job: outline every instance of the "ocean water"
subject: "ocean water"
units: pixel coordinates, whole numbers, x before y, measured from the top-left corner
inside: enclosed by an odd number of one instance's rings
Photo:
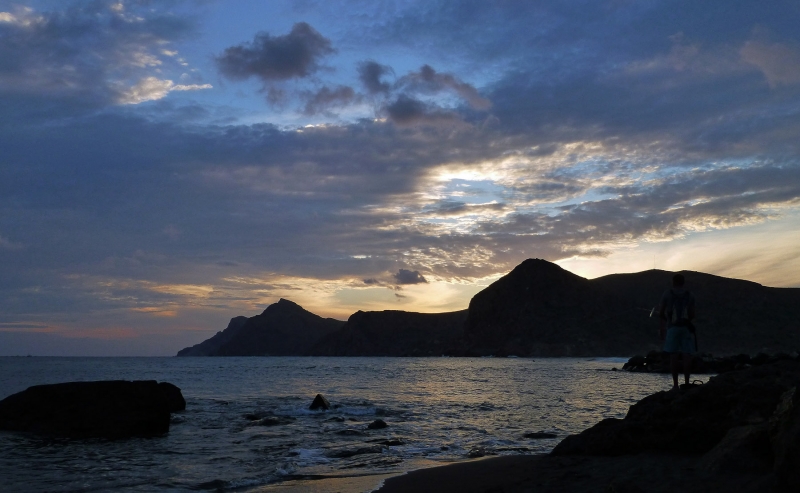
[[[151,379],[170,382],[180,387],[187,402],[187,410],[173,415],[169,434],[163,437],[114,441],[47,438],[0,431],[0,490],[5,491],[288,491],[370,491],[384,475],[468,459],[480,455],[548,453],[565,435],[576,433],[607,417],[623,417],[629,406],[645,396],[670,387],[670,376],[611,371],[623,364],[623,359],[415,358],[254,357],[248,358],[80,358],[0,357],[0,399],[36,384],[111,379]],[[282,424],[260,427],[244,417],[253,413],[277,416]],[[317,393],[324,394],[335,408],[323,413],[307,410]],[[556,433],[556,439],[528,439],[523,434],[542,431]],[[378,418],[389,424],[385,429],[370,430],[366,426]]]

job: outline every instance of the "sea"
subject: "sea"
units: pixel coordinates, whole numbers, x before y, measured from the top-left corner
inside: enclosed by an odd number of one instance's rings
[[[314,492],[360,493],[375,490],[384,478],[411,470],[498,455],[547,453],[566,435],[577,433],[608,417],[623,418],[631,405],[651,393],[671,388],[670,376],[619,371],[625,358],[463,358],[291,357],[99,358],[1,357],[0,362],[0,400],[33,385],[74,381],[113,380],[154,380],[174,383],[180,388],[188,404],[185,411],[173,414],[169,433],[163,437],[120,440],[74,440],[0,431],[0,490],[15,492],[173,491]],[[326,411],[311,411],[308,407],[317,394],[325,396],[333,407]],[[556,438],[529,438],[524,435],[541,432],[555,434]],[[272,426],[259,425],[252,416],[271,417]],[[380,418],[388,426],[373,430],[367,426]]]

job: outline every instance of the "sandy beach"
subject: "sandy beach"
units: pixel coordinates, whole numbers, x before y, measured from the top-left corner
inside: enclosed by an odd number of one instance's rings
[[[467,493],[568,492],[597,493],[724,492],[762,492],[781,491],[774,486],[771,478],[762,475],[732,474],[722,477],[705,473],[701,456],[692,456],[661,454],[641,454],[634,456],[608,457],[560,457],[544,455],[498,457],[419,470],[385,480],[378,493]]]

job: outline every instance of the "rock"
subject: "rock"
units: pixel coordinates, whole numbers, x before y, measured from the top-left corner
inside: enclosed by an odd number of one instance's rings
[[[486,453],[485,449],[482,447],[475,447],[471,449],[470,450],[467,455],[470,458],[478,458],[483,457],[487,454]]]
[[[719,444],[732,428],[763,423],[770,419],[784,392],[795,386],[800,386],[800,363],[787,360],[768,365],[718,375],[705,384],[686,391],[657,393],[647,397],[630,407],[625,419],[606,419],[577,435],[569,436],[556,446],[552,455],[621,455],[652,451],[692,454],[706,453]]]
[[[334,458],[348,458],[356,455],[360,455],[372,453],[376,453],[380,454],[383,449],[380,445],[374,445],[376,446],[363,447],[352,449],[344,449],[332,450],[325,454],[327,457]]]
[[[248,426],[272,426],[283,425],[288,424],[294,422],[296,418],[284,416],[269,416],[253,422]]]
[[[76,438],[99,437],[112,439],[139,436],[158,436],[169,432],[170,410],[185,409],[185,403],[179,389],[171,384],[163,385],[153,381],[96,381],[92,382],[74,382],[34,386],[0,401],[0,430],[22,431],[57,435]]]
[[[386,422],[380,419],[377,419],[368,425],[368,429],[380,429],[385,428],[388,426]]]
[[[344,429],[342,430],[338,430],[334,432],[335,434],[345,436],[360,436],[364,435],[364,432],[354,429]]]
[[[769,472],[772,466],[772,454],[767,425],[763,423],[758,425],[751,425],[731,428],[717,445],[702,457],[701,464],[702,468],[714,474],[749,473],[762,473]]]
[[[557,435],[553,433],[543,432],[530,432],[532,433],[528,433],[524,434],[524,438],[533,439],[538,439],[557,438]]]
[[[245,414],[243,417],[247,420],[250,421],[256,421],[264,418],[268,416],[272,416],[272,412],[268,411],[255,411],[257,412]]]
[[[317,394],[313,401],[309,407],[310,410],[327,410],[331,407],[329,402],[322,394]]]
[[[638,355],[630,358],[623,366],[623,370],[632,371],[643,371],[645,368],[646,358],[640,355]]]
[[[186,410],[186,402],[179,388],[171,383],[165,382],[160,382],[158,385],[167,402],[167,405],[170,413]]]
[[[792,491],[800,491],[800,392],[796,386],[788,390],[782,395],[775,413],[771,419],[769,425],[770,440],[774,457],[774,471],[782,485]]]

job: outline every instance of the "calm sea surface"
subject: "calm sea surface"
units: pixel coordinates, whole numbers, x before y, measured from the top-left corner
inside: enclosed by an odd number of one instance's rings
[[[84,358],[0,357],[0,399],[36,384],[111,379],[151,379],[170,382],[180,387],[187,402],[187,411],[175,414],[167,437],[118,441],[89,440],[75,441],[0,432],[0,491],[231,491],[328,491],[322,486],[339,480],[337,491],[366,491],[365,483],[353,480],[468,459],[472,455],[548,453],[563,436],[581,431],[606,417],[623,417],[632,403],[655,391],[669,389],[669,376],[610,371],[624,362],[617,359],[430,358],[342,358],[278,357],[226,358]],[[287,423],[274,426],[254,426],[244,416],[249,413],[271,413]],[[323,413],[307,410],[316,393],[323,393],[336,408]],[[527,439],[523,434],[542,431],[556,433],[558,439]],[[378,430],[366,429],[374,419],[383,419],[389,426]]]

